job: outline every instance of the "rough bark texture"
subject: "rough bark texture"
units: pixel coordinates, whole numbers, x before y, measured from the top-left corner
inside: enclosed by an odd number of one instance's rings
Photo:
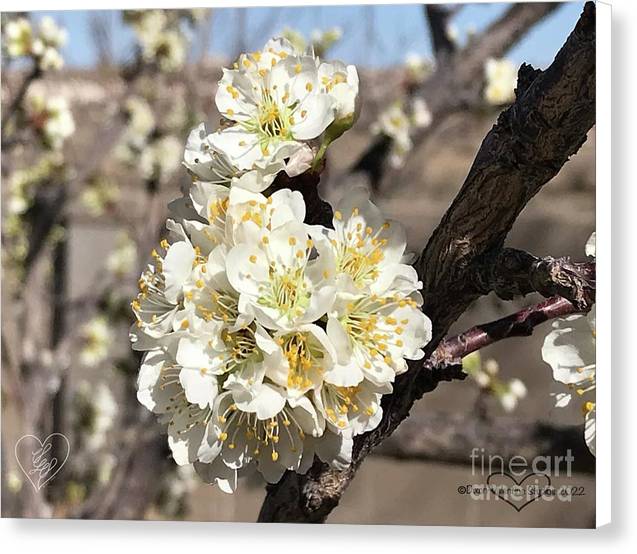
[[[511,416],[483,419],[459,414],[431,413],[425,416],[409,418],[375,451],[374,455],[414,460],[426,460],[454,464],[472,465],[470,454],[474,448],[483,448],[486,459],[490,455],[502,456],[506,464],[513,456],[522,456],[528,460],[543,456],[566,456],[569,450],[574,459],[571,468],[573,472],[595,473],[595,457],[591,454],[583,440],[583,426],[569,426],[557,427],[547,423],[525,422]],[[497,464],[492,467],[498,468]]]
[[[595,6],[588,2],[576,27],[550,67],[542,72],[525,65],[520,69],[516,103],[503,113],[485,139],[463,186],[428,243],[416,265],[424,284],[425,311],[433,323],[434,335],[425,355],[430,357],[451,325],[483,291],[472,278],[488,257],[496,255],[518,215],[532,197],[551,179],[582,144],[595,119]],[[305,476],[287,472],[278,484],[269,487],[258,521],[295,522],[323,522],[337,504],[363,459],[406,418],[413,403],[441,380],[458,377],[458,366],[424,369],[419,361],[396,381],[393,394],[384,398],[384,417],[377,429],[356,438],[350,467],[343,471],[334,470],[317,461]]]
[[[479,267],[474,277],[477,287],[481,289],[482,294],[487,294],[492,291],[502,300],[510,300],[517,296],[523,296],[536,291],[547,298],[558,295],[568,299],[580,310],[587,310],[594,301],[595,295],[595,262],[575,263],[566,258],[536,257],[526,252],[505,247],[486,263]]]

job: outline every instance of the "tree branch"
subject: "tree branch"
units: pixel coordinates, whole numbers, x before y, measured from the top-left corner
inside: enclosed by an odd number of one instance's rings
[[[454,13],[454,9],[443,5],[433,4],[423,5],[426,19],[429,27],[432,45],[432,49],[435,53],[436,59],[438,63],[442,63],[455,52],[456,46],[449,36],[448,31],[449,19]]]
[[[469,354],[506,338],[529,336],[533,333],[534,328],[548,320],[581,312],[572,303],[562,297],[555,297],[541,303],[530,306],[498,320],[473,327],[460,334],[441,341],[436,349],[425,365],[425,367],[434,367],[439,369],[451,365],[461,365],[462,359]],[[592,303],[585,310],[590,310]]]
[[[7,137],[7,126],[13,117],[22,107],[22,103],[31,84],[35,80],[41,76],[41,70],[36,62],[33,67],[25,76],[16,94],[11,102],[4,111],[1,122],[1,137],[0,139],[4,147],[5,140]]]
[[[566,456],[569,450],[574,459],[571,468],[574,472],[595,473],[595,460],[585,444],[582,426],[569,426],[557,427],[548,423],[526,422],[511,416],[504,416],[485,420],[468,415],[441,413],[430,413],[425,416],[410,417],[374,451],[374,455],[386,456],[401,459],[430,461],[457,464],[472,464],[471,454],[474,448],[483,448],[485,460],[490,456],[502,456],[506,465],[513,456],[523,456],[527,461],[542,456]],[[499,469],[499,463],[495,462],[494,468]]]
[[[561,296],[569,300],[580,310],[588,310],[595,299],[595,262],[579,263],[571,262],[569,258],[537,257],[523,251],[510,248],[504,248],[491,257],[477,269],[473,277],[480,292],[485,295],[492,291],[503,300],[510,300],[515,297],[537,292],[545,297]]]
[[[425,351],[428,359],[451,325],[481,293],[470,279],[489,253],[500,249],[516,218],[528,202],[582,144],[595,119],[595,5],[588,2],[576,27],[549,68],[541,73],[523,65],[519,75],[517,100],[500,118],[484,141],[462,188],[430,240],[416,265],[424,284],[425,312],[433,322],[433,339]],[[377,429],[356,438],[350,467],[338,472],[317,460],[305,476],[288,471],[277,485],[270,486],[259,517],[259,521],[323,522],[337,504],[364,458],[406,418],[415,400],[438,382],[431,374],[444,374],[444,370],[426,371],[419,361],[396,380],[393,393],[383,399],[383,417]]]
[[[417,94],[427,102],[427,106],[432,115],[432,125],[413,134],[412,138],[415,148],[425,140],[452,113],[481,104],[484,79],[484,65],[487,59],[501,57],[542,19],[559,7],[559,3],[520,3],[514,5],[501,17],[489,26],[479,37],[475,37],[466,47],[447,57],[445,63],[439,63],[434,72],[423,84]],[[389,151],[390,142],[379,137],[367,149],[351,167],[348,173],[363,172],[368,173],[373,188],[380,188],[380,181],[388,182],[399,173],[396,169],[385,173],[386,167],[385,160]],[[439,6],[426,6],[433,8],[443,9]]]

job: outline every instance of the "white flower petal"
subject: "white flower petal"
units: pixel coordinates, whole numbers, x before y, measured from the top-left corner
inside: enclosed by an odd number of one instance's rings
[[[188,242],[178,242],[171,245],[167,252],[162,265],[165,278],[165,297],[169,302],[176,303],[182,291],[183,286],[190,275],[195,257],[195,253],[193,248]]]

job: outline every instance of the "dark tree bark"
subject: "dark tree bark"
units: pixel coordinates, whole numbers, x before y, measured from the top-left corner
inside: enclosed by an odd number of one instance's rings
[[[583,143],[595,119],[595,5],[588,2],[575,28],[547,71],[538,71],[524,64],[520,70],[516,102],[500,116],[498,122],[484,140],[464,184],[428,243],[416,265],[424,284],[424,310],[433,322],[433,339],[427,347],[425,365],[452,324],[482,292],[473,277],[486,260],[501,250],[507,235],[519,214],[532,197],[552,178]],[[278,484],[269,487],[258,521],[299,522],[323,522],[338,502],[365,457],[407,417],[414,402],[449,374],[445,368],[424,369],[421,362],[412,364],[409,371],[396,380],[393,394],[386,396],[383,402],[383,419],[376,429],[355,439],[351,466],[340,472],[316,461],[305,476],[288,471]]]
[[[567,299],[580,310],[587,310],[594,301],[595,295],[595,262],[575,263],[566,258],[536,257],[526,252],[510,248],[504,248],[477,269],[474,279],[482,294],[487,294],[492,291],[501,299],[506,300],[536,292],[545,297],[560,296]]]

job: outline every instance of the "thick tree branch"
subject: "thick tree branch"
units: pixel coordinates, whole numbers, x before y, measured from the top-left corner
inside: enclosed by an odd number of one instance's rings
[[[549,257],[539,258],[523,251],[509,248],[504,248],[491,257],[477,269],[474,279],[481,294],[487,294],[492,291],[504,301],[536,292],[546,297],[561,296],[569,300],[580,310],[587,310],[595,299],[595,262],[576,263],[567,258],[557,258]]]
[[[570,452],[574,459],[571,468],[573,472],[595,473],[595,460],[585,444],[582,426],[555,426],[548,423],[526,422],[511,416],[505,416],[487,419],[476,418],[473,414],[467,415],[440,413],[430,413],[425,416],[410,417],[374,451],[374,455],[405,459],[472,465],[471,452],[476,448],[483,448],[486,461],[490,456],[502,456],[506,465],[513,456],[523,456],[527,461],[542,456],[565,456]],[[500,465],[496,460],[492,468],[499,471]]]
[[[575,28],[549,68],[544,71],[537,71],[524,64],[520,70],[516,103],[500,115],[497,123],[484,139],[463,186],[429,241],[417,265],[424,283],[425,311],[434,323],[434,338],[439,340],[449,327],[482,292],[474,280],[476,268],[481,267],[492,253],[499,251],[516,218],[533,196],[553,177],[583,143],[595,120],[595,6],[588,2]]]
[[[433,323],[434,335],[426,353],[429,358],[451,325],[481,293],[471,278],[489,253],[500,249],[516,218],[528,202],[559,170],[584,141],[595,120],[595,6],[589,1],[575,29],[549,68],[541,73],[523,65],[519,77],[517,99],[513,106],[501,115],[497,124],[486,137],[462,188],[430,240],[417,264],[424,285],[425,311]],[[422,370],[422,363],[414,363],[409,371],[396,380],[393,393],[383,400],[383,417],[377,429],[356,438],[350,467],[342,471],[331,469],[317,461],[305,476],[288,471],[277,485],[270,486],[259,517],[259,521],[323,522],[337,504],[363,459],[406,418],[415,400],[440,380],[430,378],[432,371]]]

